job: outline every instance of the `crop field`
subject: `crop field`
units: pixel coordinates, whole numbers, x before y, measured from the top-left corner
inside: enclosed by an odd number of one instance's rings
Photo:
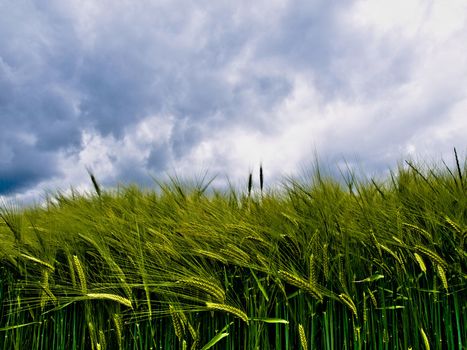
[[[251,176],[244,189],[216,190],[210,188],[209,181],[192,184],[174,179],[149,191],[131,185],[111,190],[103,190],[92,175],[93,193],[56,193],[48,197],[45,204],[23,208],[11,203],[3,203],[0,210],[0,349],[128,350],[127,349],[459,349],[467,347],[467,161],[458,158],[455,152],[455,166],[404,162],[383,180],[365,179],[350,174],[343,180],[327,175],[317,165],[308,179],[285,179],[281,187],[273,190],[263,186],[263,171],[258,185],[254,185]]]

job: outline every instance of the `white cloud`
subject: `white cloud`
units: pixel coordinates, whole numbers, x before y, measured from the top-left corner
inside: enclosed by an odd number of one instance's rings
[[[369,31],[368,35],[380,35],[391,34],[395,32],[404,39],[410,38],[416,36],[425,19],[426,14],[429,9],[429,2],[420,0],[395,0],[391,1],[377,0],[360,0],[355,3],[351,11],[347,15],[356,26],[360,26],[365,30]]]
[[[87,131],[83,132],[83,146],[78,156],[78,163],[83,167],[90,167],[100,177],[107,180],[119,181],[118,177],[122,167],[129,165],[138,167],[142,170],[145,169],[147,159],[150,153],[151,148],[163,145],[169,141],[172,132],[173,124],[173,118],[169,115],[157,115],[155,116],[149,116],[133,126],[129,126],[121,139],[117,139],[112,135],[108,135],[104,137],[94,131]]]
[[[454,35],[465,33],[467,22],[467,3],[462,0],[452,0],[448,1],[431,1],[430,14],[422,26],[422,33],[429,37],[433,40],[438,43],[448,39]],[[463,38],[459,37],[457,38],[461,39]]]

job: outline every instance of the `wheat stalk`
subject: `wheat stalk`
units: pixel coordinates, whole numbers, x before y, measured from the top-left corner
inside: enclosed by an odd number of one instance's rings
[[[363,291],[363,324],[365,325],[367,322],[368,318],[367,311],[368,313],[367,306],[367,299],[365,291]]]
[[[358,340],[357,341],[359,344],[361,340],[361,327],[359,326],[355,326],[354,329],[354,338]]]
[[[347,284],[345,280],[344,267],[344,263],[343,254],[341,254],[339,255],[338,264],[338,278],[344,290],[347,291]],[[381,252],[379,248],[379,246],[378,245],[378,250]]]
[[[456,148],[454,146],[454,153],[455,157],[456,165],[457,170],[460,183],[461,190],[462,189],[464,189],[464,184],[461,167],[460,166],[459,159],[458,157]]]
[[[323,258],[323,271],[326,282],[329,278],[329,262],[328,249],[328,245],[326,242],[323,247],[323,252],[322,250]]]
[[[88,323],[88,325],[89,333],[91,341],[92,347],[92,349],[94,349],[98,346],[97,337],[96,339],[95,329],[93,324],[90,320]]]
[[[106,349],[107,348],[106,344],[106,340],[105,336],[104,331],[100,329],[99,332],[99,344],[98,342],[97,346],[102,349]]]
[[[376,247],[378,251],[380,257],[382,257],[382,253],[380,248],[380,244],[379,244],[378,240],[377,240],[373,230],[371,228],[370,231],[370,236],[373,243]]]
[[[117,335],[117,339],[119,347],[120,350],[122,349],[122,323],[121,316],[115,313],[114,315],[113,313],[113,320],[115,327],[115,328]]]

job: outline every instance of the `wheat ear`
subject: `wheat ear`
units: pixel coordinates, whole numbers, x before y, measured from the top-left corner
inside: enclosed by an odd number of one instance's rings
[[[422,270],[423,273],[426,273],[427,269],[426,270],[426,266],[422,258],[418,253],[414,253],[415,258],[419,265],[421,270]]]
[[[81,287],[82,292],[85,294],[87,293],[87,286],[85,274],[79,259],[77,255],[73,255],[73,259],[76,270],[80,281]]]
[[[430,347],[429,340],[424,330],[422,329],[424,328],[420,328],[420,330],[424,344],[426,350],[430,350]]]
[[[448,285],[447,278],[445,272],[445,271],[442,266],[438,264],[437,267],[437,271],[440,278],[442,282],[443,286],[445,290],[448,290]]]
[[[316,286],[313,286],[305,280],[288,272],[281,270],[277,271],[281,277],[289,283],[293,285],[310,293],[312,296],[321,301],[323,299],[322,295],[316,288]]]
[[[238,317],[244,321],[248,325],[249,323],[247,314],[243,311],[230,305],[207,302],[206,301],[206,306],[210,309],[221,311],[224,311],[232,314]]]
[[[204,279],[196,277],[192,277],[192,278],[181,280],[178,282],[182,283],[196,287],[206,292],[212,296],[215,297],[218,302],[224,302],[226,297],[225,292],[222,288],[214,283],[208,281]]]
[[[339,295],[339,297],[343,303],[347,305],[357,319],[358,319],[357,309],[352,299],[347,295],[343,293]]]
[[[107,293],[87,293],[86,296],[90,299],[111,300],[117,302],[130,308],[133,308],[132,304],[130,300],[119,295]]]
[[[307,350],[308,348],[307,339],[305,333],[304,328],[302,324],[299,324],[298,326],[299,332],[300,342],[303,349],[303,350]]]

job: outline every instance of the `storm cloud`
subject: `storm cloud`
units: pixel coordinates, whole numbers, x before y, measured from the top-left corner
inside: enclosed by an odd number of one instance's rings
[[[0,94],[0,196],[24,199],[36,198],[45,189],[89,186],[85,167],[92,168],[105,186],[133,182],[150,186],[152,177],[174,172],[188,176],[203,170],[243,180],[251,168],[262,161],[271,178],[293,173],[313,158],[313,151],[334,162],[355,158],[371,172],[384,171],[406,155],[419,154],[431,157],[449,157],[454,146],[464,153],[467,146],[464,135],[467,130],[467,50],[463,42],[467,34],[467,6],[464,1],[437,2],[425,1],[301,1],[297,0],[216,2],[164,1],[9,1],[0,1]]]

